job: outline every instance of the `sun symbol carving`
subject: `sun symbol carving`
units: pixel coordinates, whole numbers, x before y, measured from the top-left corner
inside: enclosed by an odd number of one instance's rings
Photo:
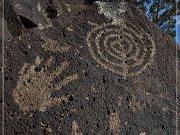
[[[106,69],[107,69],[120,75],[124,78],[127,79],[125,78],[136,76],[143,72],[142,71],[146,69],[146,67],[152,63],[154,55],[156,51],[155,46],[155,44],[151,36],[143,30],[141,29],[135,28],[137,27],[132,24],[127,24],[123,23],[117,24],[103,24],[99,25],[90,23],[94,26],[93,27],[89,33],[88,31],[87,38],[87,42],[91,56],[102,66]]]

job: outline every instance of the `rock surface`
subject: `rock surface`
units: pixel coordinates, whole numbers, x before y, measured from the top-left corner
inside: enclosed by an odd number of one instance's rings
[[[33,3],[26,0],[22,1],[18,0],[14,0],[7,9],[15,15],[10,17],[13,21],[12,26],[6,16],[7,28],[13,38],[5,43],[5,134],[14,135],[107,135],[175,135],[176,129],[176,90],[176,83],[179,88],[179,83],[176,82],[176,44],[174,40],[159,29],[156,25],[151,23],[142,13],[129,4],[120,2],[95,2],[80,0],[70,1],[72,0],[40,0]],[[27,28],[22,20],[22,16],[32,22],[33,27]],[[15,25],[14,30],[10,27]],[[12,6],[15,10],[11,11]],[[179,93],[177,97],[179,100]]]

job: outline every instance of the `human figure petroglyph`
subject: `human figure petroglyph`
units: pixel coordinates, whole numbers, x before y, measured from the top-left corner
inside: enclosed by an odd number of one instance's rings
[[[78,79],[78,75],[76,74],[68,76],[57,84],[52,84],[52,81],[57,77],[62,74],[65,69],[67,69],[70,63],[67,61],[62,62],[55,70],[51,73],[47,71],[47,67],[43,68],[39,71],[36,70],[37,66],[39,66],[42,60],[38,57],[37,57],[34,64],[25,63],[22,69],[19,73],[20,74],[18,82],[16,87],[13,91],[13,96],[15,101],[19,106],[20,110],[24,112],[35,111],[39,110],[40,111],[46,111],[48,107],[64,102],[68,102],[68,96],[58,97],[51,97],[51,93],[54,91],[61,90],[62,87],[67,85],[68,84],[72,81]],[[52,61],[51,57],[45,65],[50,66]]]

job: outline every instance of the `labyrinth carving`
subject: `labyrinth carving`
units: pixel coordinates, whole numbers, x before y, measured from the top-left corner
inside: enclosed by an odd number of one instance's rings
[[[106,69],[107,69],[120,75],[124,78],[131,77],[138,75],[144,70],[145,70],[148,65],[152,63],[153,57],[155,53],[156,49],[155,48],[155,44],[151,36],[143,30],[135,27],[133,24],[128,24],[122,23],[120,24],[108,24],[96,25],[87,35],[87,42],[89,49],[90,53],[95,60],[102,66]]]

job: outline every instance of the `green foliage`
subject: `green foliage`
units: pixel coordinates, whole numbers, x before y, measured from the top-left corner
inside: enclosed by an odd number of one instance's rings
[[[176,35],[175,27],[176,23],[176,17],[175,19],[176,14],[176,10],[179,15],[179,11],[177,10],[176,9],[176,4],[175,0],[130,0],[127,1],[130,2],[134,4],[134,5],[140,9],[149,17],[151,21],[156,23],[160,28],[173,37],[177,36]],[[177,7],[179,7],[179,3],[178,2]]]
[[[145,13],[147,12],[147,4],[149,4],[151,0],[129,0],[131,1],[127,0],[129,2],[133,3],[135,5]]]

